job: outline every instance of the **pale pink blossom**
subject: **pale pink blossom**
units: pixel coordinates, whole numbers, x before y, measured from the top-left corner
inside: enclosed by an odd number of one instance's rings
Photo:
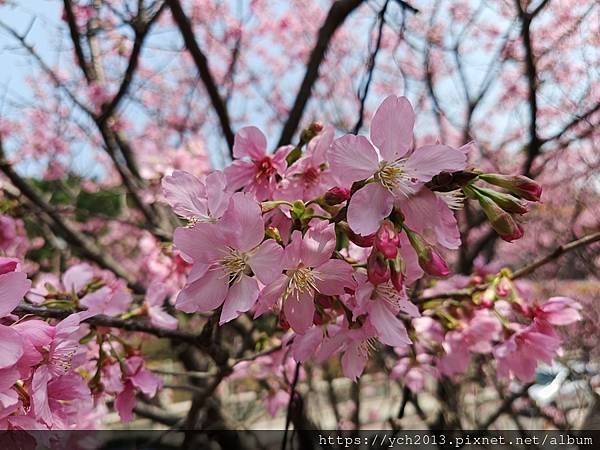
[[[186,171],[176,170],[169,176],[163,177],[162,182],[163,194],[175,213],[193,222],[215,222],[223,215],[229,203],[232,193],[229,189],[223,172],[215,171],[205,177],[204,182]]]
[[[200,223],[191,228],[179,228],[175,231],[174,243],[194,264],[186,286],[177,296],[176,307],[186,312],[211,311],[223,305],[220,320],[221,324],[237,318],[241,314],[251,309],[258,299],[259,287],[257,279],[264,284],[271,282],[281,273],[280,259],[284,249],[272,239],[264,240],[264,225],[259,204],[247,193],[237,193],[232,196],[229,207],[218,224]],[[254,273],[256,278],[248,274]]]
[[[454,148],[438,144],[420,147],[411,153],[413,139],[412,135],[415,117],[411,104],[405,97],[392,96],[386,98],[374,114],[371,125],[370,141],[364,136],[346,135],[334,141],[329,158],[332,172],[342,186],[350,186],[354,181],[367,180],[367,184],[353,195],[348,206],[348,222],[353,231],[362,235],[369,235],[377,230],[383,218],[390,214],[395,202],[415,194],[420,187],[441,172],[463,170],[466,166],[466,157],[464,153]]]

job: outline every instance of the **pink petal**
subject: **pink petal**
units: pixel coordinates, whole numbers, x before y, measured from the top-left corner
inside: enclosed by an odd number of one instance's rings
[[[374,301],[371,307],[369,315],[370,320],[377,332],[377,336],[382,343],[394,347],[412,344],[403,322],[395,316],[394,312],[389,308],[385,301]]]
[[[216,218],[220,218],[224,213],[228,206],[231,195],[228,191],[227,180],[223,172],[219,171],[214,171],[206,177],[206,192],[209,212],[211,217]]]
[[[229,289],[229,291],[224,303],[220,318],[219,324],[222,325],[225,323],[237,318],[243,313],[250,310],[255,305],[258,298],[259,292],[257,280],[246,275],[242,275],[240,279],[233,284]]]
[[[5,368],[0,369],[0,392],[4,392],[12,388],[17,381],[18,381],[20,377],[20,373],[16,366]]]
[[[20,359],[23,354],[23,343],[22,345],[23,338],[18,332],[9,327],[4,325],[0,325],[0,369],[4,369],[13,366]]]
[[[266,155],[267,143],[265,135],[257,127],[249,126],[241,129],[235,134],[233,150],[233,154],[234,158],[238,158],[249,157],[253,160],[260,160]]]
[[[0,275],[0,318],[4,317],[11,313],[23,298],[31,286],[31,281],[27,279],[27,275],[23,272],[11,272]]]
[[[248,260],[248,262],[252,270],[263,284],[267,284],[273,281],[281,274],[282,270],[281,262],[283,255],[283,248],[277,242],[272,239],[268,239],[261,244]]]
[[[412,230],[422,234],[426,230],[431,230],[435,233],[438,243],[449,249],[457,249],[460,245],[460,234],[457,222],[454,214],[443,201],[427,188],[423,188],[416,194],[407,199],[402,199],[397,203],[405,217],[405,223]]]
[[[167,176],[162,179],[162,183],[163,195],[175,213],[183,217],[203,217],[207,215],[206,194],[206,187],[197,177],[185,171],[175,170],[171,176]]]
[[[168,297],[169,289],[166,285],[159,281],[153,281],[148,287],[146,291],[145,300],[145,304],[152,306],[162,306],[167,295]]]
[[[231,191],[236,191],[249,185],[254,179],[257,172],[254,163],[246,161],[237,160],[224,169],[224,173],[226,177],[228,186]]]
[[[94,275],[92,267],[87,264],[78,264],[67,269],[62,276],[62,280],[63,286],[67,292],[73,292],[77,293],[79,292],[90,283]]]
[[[412,106],[406,97],[398,97],[394,95],[389,95],[381,104],[375,113],[372,120],[370,134],[372,142],[379,150],[383,160],[390,161],[394,161],[405,155],[411,149],[413,138],[413,131],[415,120],[415,115]]]
[[[300,264],[302,256],[302,251],[303,241],[302,234],[300,230],[294,230],[291,235],[290,241],[284,250],[284,256],[282,262],[284,269],[295,269]]]
[[[52,414],[49,408],[47,387],[50,377],[47,366],[43,365],[35,371],[32,380],[32,392],[33,390],[32,401],[35,415],[37,419],[43,421],[49,426],[51,426],[53,422]]]
[[[208,312],[213,310],[220,306],[224,301],[228,290],[228,280],[224,272],[219,269],[209,269],[205,275],[187,286],[180,292],[177,298],[175,307],[185,312]]]
[[[313,301],[314,297],[314,293],[306,291],[299,294],[299,297],[291,296],[284,300],[284,306],[283,308],[286,319],[294,331],[299,334],[304,334],[310,327],[313,323],[314,313],[315,310]]]
[[[320,293],[326,295],[339,295],[345,293],[345,288],[353,288],[357,285],[353,278],[353,267],[344,261],[337,259],[331,259],[319,266],[314,271],[316,278],[316,284]]]
[[[248,251],[259,245],[263,239],[264,235],[264,225],[260,205],[251,194],[238,192],[232,196],[229,207],[223,216],[221,224],[230,232],[227,243],[232,247],[242,251]],[[211,245],[211,241],[204,243],[207,245]]]
[[[131,381],[134,386],[142,392],[150,397],[154,397],[156,393],[162,386],[162,379],[142,367],[141,369],[137,371],[135,375],[131,377]]]
[[[332,173],[338,180],[343,187],[349,187],[353,182],[369,178],[375,173],[379,166],[379,159],[375,149],[365,136],[357,136],[348,134],[334,141],[329,156],[329,161]]]
[[[343,372],[345,376],[354,381],[356,381],[362,374],[366,365],[368,358],[366,354],[360,350],[358,341],[350,345],[344,354],[341,359]]]
[[[391,193],[378,183],[370,183],[355,193],[352,197],[349,204],[347,213],[348,223],[351,229],[356,233],[365,236],[376,232],[380,225],[382,220],[390,214],[392,210],[394,199]]]
[[[166,312],[164,310],[162,307],[154,306],[149,308],[149,314],[150,320],[153,325],[158,327],[172,330],[177,329],[178,323],[177,319]]]
[[[287,276],[282,274],[273,282],[261,290],[254,316],[256,318],[269,311],[275,306],[281,297],[289,279]]]
[[[444,171],[452,172],[462,170],[466,167],[466,158],[465,154],[458,150],[445,145],[427,145],[417,149],[408,159],[405,166],[407,174],[414,177],[421,182],[428,182],[436,175]]]
[[[292,344],[292,353],[295,361],[302,363],[309,359],[314,353],[323,340],[323,330],[317,326],[312,326],[305,334],[296,336]]]
[[[406,271],[405,274],[405,284],[410,285],[422,277],[424,273],[418,262],[418,257],[415,251],[411,245],[405,233],[400,234],[400,253],[405,262]]]
[[[219,227],[213,224],[204,223],[200,223],[191,228],[184,228],[180,227],[175,230],[173,240],[175,246],[183,253],[191,258],[193,262],[212,263],[222,257],[222,252],[226,245],[223,241],[223,234]]]
[[[128,382],[126,388],[120,393],[117,396],[114,403],[115,408],[119,414],[120,417],[123,422],[130,422],[133,418],[133,409],[135,405],[135,392],[133,386]]]
[[[314,267],[322,264],[330,258],[336,246],[336,240],[334,224],[330,224],[325,221],[322,221],[317,224],[310,227],[304,236],[302,241],[300,259],[307,267]]]

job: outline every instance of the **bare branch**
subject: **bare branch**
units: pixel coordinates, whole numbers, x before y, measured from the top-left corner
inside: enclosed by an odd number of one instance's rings
[[[209,96],[213,107],[218,117],[223,134],[226,140],[231,154],[233,150],[234,135],[231,126],[227,107],[220,94],[213,76],[208,64],[208,60],[200,48],[196,40],[191,23],[184,11],[179,0],[167,0],[170,9],[174,19],[182,35],[185,44],[192,57]]]
[[[320,66],[324,59],[331,40],[337,30],[354,10],[363,3],[363,0],[336,0],[332,5],[324,22],[319,31],[317,41],[310,55],[309,60],[306,66],[306,71],[302,82],[287,120],[283,127],[278,146],[281,146],[290,143],[297,129],[308,101],[311,95],[312,88],[318,77]]]
[[[95,243],[91,241],[84,235],[75,229],[66,221],[61,216],[56,209],[49,205],[44,200],[12,167],[10,163],[6,160],[4,151],[2,147],[2,143],[0,140],[0,169],[20,192],[32,203],[51,219],[65,239],[81,251],[83,255],[100,266],[111,271],[120,277],[126,280],[133,290],[138,293],[143,293],[144,290],[130,273],[109,255],[98,248]]]

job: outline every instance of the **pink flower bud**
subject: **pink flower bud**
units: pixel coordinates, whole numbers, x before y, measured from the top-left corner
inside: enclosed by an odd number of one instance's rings
[[[354,233],[345,222],[341,222],[336,226],[342,231],[346,234],[351,242],[360,247],[366,248],[373,246],[375,238],[375,233],[367,236],[364,236]]]
[[[404,285],[405,279],[405,263],[401,256],[399,252],[398,252],[394,260],[389,261],[389,265],[391,273],[391,280],[393,285],[398,292],[403,292]]]
[[[342,187],[333,187],[326,192],[323,197],[324,200],[327,205],[332,206],[342,203],[350,198],[350,190]]]
[[[421,266],[425,272],[431,275],[435,276],[444,277],[449,275],[450,271],[448,266],[444,259],[430,246],[430,255],[428,259],[423,261],[419,260]]]
[[[404,288],[405,277],[403,273],[404,272],[399,271],[399,272],[392,269],[390,278],[394,287],[398,292],[402,292]]]
[[[419,234],[407,229],[407,234],[412,247],[413,247],[418,257],[419,264],[424,271],[430,275],[444,277],[449,275],[450,271],[446,263],[436,250],[422,238]]]
[[[400,238],[394,226],[391,222],[386,220],[381,225],[375,236],[374,245],[387,259],[392,259],[396,258],[400,241]]]
[[[368,279],[371,283],[375,285],[387,282],[390,278],[390,271],[387,262],[383,256],[374,248],[371,253],[367,260],[367,271]]]
[[[493,228],[500,236],[504,240],[508,242],[521,238],[523,235],[523,229],[514,219],[511,214],[505,211],[492,200],[484,195],[477,193],[477,197],[482,208]]]
[[[509,194],[499,192],[489,189],[473,186],[478,192],[490,198],[499,206],[504,210],[508,212],[522,215],[528,212],[525,202]]]
[[[482,174],[479,178],[491,184],[504,188],[521,197],[534,202],[539,202],[542,194],[542,189],[541,185],[526,176],[520,175],[512,175],[514,176],[497,174]]]

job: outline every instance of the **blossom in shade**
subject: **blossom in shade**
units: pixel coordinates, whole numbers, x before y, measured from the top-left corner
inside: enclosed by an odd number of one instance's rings
[[[502,378],[513,376],[524,382],[532,381],[535,376],[535,370],[539,361],[550,364],[560,346],[561,340],[549,324],[535,320],[530,325],[520,328],[517,324],[513,324],[514,333],[505,341],[496,347],[493,353],[497,363],[497,375]]]

